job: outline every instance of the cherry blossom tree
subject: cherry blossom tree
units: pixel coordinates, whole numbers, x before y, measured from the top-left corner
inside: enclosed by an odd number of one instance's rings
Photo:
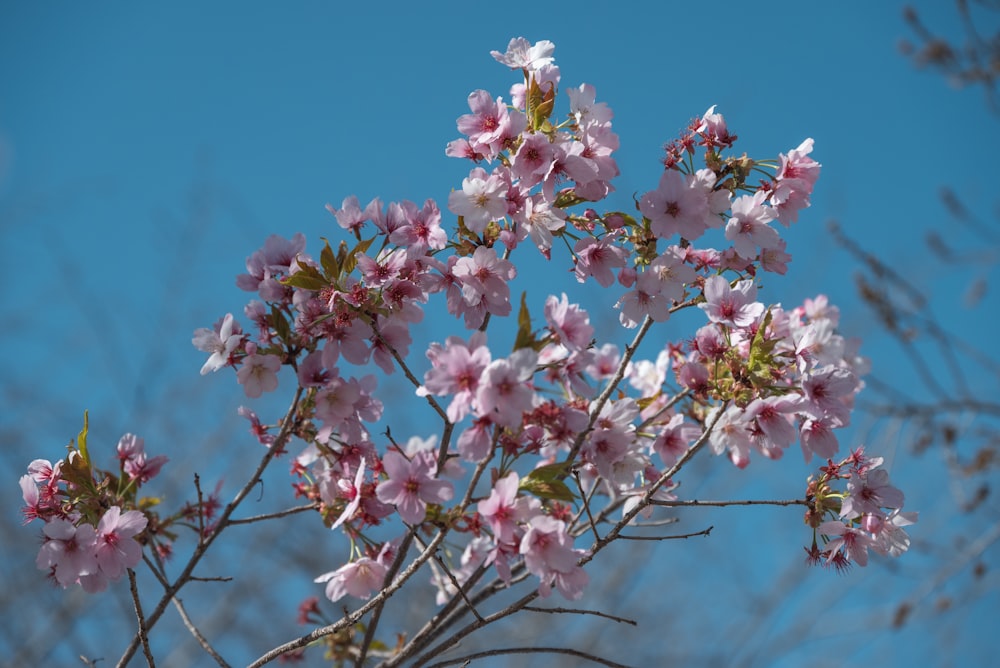
[[[797,223],[821,172],[810,138],[774,158],[756,159],[733,153],[737,138],[713,106],[667,145],[660,171],[630,210],[600,211],[618,175],[611,110],[588,84],[568,88],[568,111],[560,117],[562,75],[551,42],[516,39],[492,56],[515,74],[507,97],[474,90],[446,154],[474,164],[442,211],[434,201],[361,204],[354,195],[329,208],[335,239],[312,249],[303,235],[268,237],[235,282],[254,296],[239,318],[231,311],[194,333],[192,345],[207,356],[200,373],[231,373],[248,401],[285,391],[289,405],[283,414],[261,418],[251,404],[241,409],[260,456],[230,502],[194,481],[191,501],[173,510],[152,490],[171,462],[135,434],[124,434],[113,457],[105,444],[91,443],[88,416],[64,459],[32,461],[20,481],[25,519],[44,522],[37,565],[63,587],[96,591],[128,579],[137,628],[118,665],[140,653],[154,666],[153,634],[171,604],[205,653],[221,665],[229,665],[179,595],[196,581],[225,579],[202,573],[203,560],[239,525],[280,525],[294,517],[312,517],[317,533],[336,534],[339,546],[325,571],[306,575],[329,600],[306,599],[299,613],[312,629],[262,651],[250,666],[321,651],[335,665],[424,665],[451,652],[443,665],[509,653],[562,653],[605,665],[622,665],[614,659],[566,646],[504,647],[454,656],[464,639],[514,615],[541,609],[556,614],[597,614],[626,623],[610,612],[562,607],[580,599],[591,584],[590,562],[609,557],[612,543],[633,540],[666,541],[711,533],[665,531],[685,507],[745,505],[797,506],[807,561],[839,570],[868,564],[872,554],[897,558],[910,546],[906,527],[917,521],[877,455],[836,435],[848,424],[869,367],[856,342],[838,330],[839,311],[821,295],[793,308],[759,300],[763,278],[782,275],[791,259],[779,231]],[[705,500],[685,495],[693,460],[723,454],[744,476],[782,456],[797,440],[812,473],[796,498]],[[559,266],[587,289],[613,290],[620,329],[612,341],[599,339],[588,307],[566,295],[511,288],[535,261]],[[399,377],[434,436],[399,435],[395,408],[381,399],[383,386]],[[246,502],[281,461],[293,477],[283,510],[248,515]],[[386,629],[392,606],[405,598],[429,602],[422,626]],[[420,325],[431,314],[460,333],[411,351]],[[141,561],[157,591],[140,590],[135,572]],[[672,329],[683,318],[697,318],[692,331]]]

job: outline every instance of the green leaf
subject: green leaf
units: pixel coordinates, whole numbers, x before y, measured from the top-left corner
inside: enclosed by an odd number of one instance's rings
[[[271,324],[277,334],[279,339],[287,342],[290,337],[290,330],[289,325],[284,315],[277,305],[271,305]]]
[[[299,269],[296,273],[281,279],[280,283],[294,287],[318,292],[330,285],[329,281],[320,273],[316,267],[306,264],[299,264]]]
[[[89,467],[90,463],[89,453],[87,447],[87,438],[89,430],[89,415],[87,410],[84,411],[84,421],[82,430],[79,432],[77,442],[78,448],[85,464]]]
[[[522,485],[526,479],[533,479],[548,482],[556,480],[560,480],[570,474],[572,468],[572,464],[568,462],[558,462],[556,463],[543,466],[534,469],[528,475],[521,479]]]
[[[514,345],[514,351],[524,348],[533,348],[536,341],[531,329],[531,320],[530,315],[526,301],[526,292],[522,292],[518,317],[518,330]]]
[[[356,257],[359,253],[361,254],[365,253],[377,237],[373,237],[370,239],[360,241],[354,248],[349,251],[340,263],[344,275],[350,274],[356,266],[357,262]]]
[[[576,497],[566,484],[560,480],[555,480],[546,481],[529,477],[520,479],[519,489],[543,499],[571,502],[575,501]]]
[[[340,266],[328,240],[324,237],[321,237],[325,244],[320,256],[321,265],[327,278],[332,282],[336,280],[339,276],[340,270]]]

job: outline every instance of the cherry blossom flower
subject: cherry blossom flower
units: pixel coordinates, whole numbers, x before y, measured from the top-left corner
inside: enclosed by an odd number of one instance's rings
[[[357,560],[346,564],[338,569],[326,573],[315,578],[314,583],[326,583],[325,593],[328,599],[334,602],[347,595],[367,600],[373,592],[381,589],[387,572],[387,567],[381,563],[368,557],[362,557]]]
[[[380,483],[376,490],[377,499],[385,503],[394,505],[404,521],[413,524],[421,523],[426,515],[427,503],[443,503],[452,499],[454,493],[452,483],[435,479],[436,469],[433,452],[428,456],[419,455],[408,461],[400,452],[390,450],[383,458],[382,462],[389,479]]]
[[[98,560],[95,552],[97,537],[94,527],[86,523],[76,526],[68,520],[56,518],[45,524],[43,531],[45,540],[36,558],[36,564],[39,569],[53,569],[53,574],[57,582],[65,588],[76,583],[83,576],[95,574],[98,570]]]
[[[588,313],[577,304],[569,304],[567,294],[563,293],[559,299],[552,295],[547,298],[545,306],[545,318],[556,340],[571,350],[582,350],[590,345],[594,330],[590,323]]]
[[[274,391],[278,385],[277,373],[281,366],[281,359],[275,355],[254,353],[247,355],[237,373],[238,382],[243,385],[246,395],[251,398],[259,398],[263,392]]]
[[[706,301],[698,305],[706,314],[710,321],[724,324],[734,327],[748,327],[755,322],[764,312],[764,305],[756,301],[756,287],[751,280],[738,281],[735,286],[730,287],[729,282],[721,276],[713,276],[705,281],[704,294]]]
[[[780,239],[777,232],[766,223],[774,219],[775,215],[773,208],[764,205],[765,192],[759,191],[752,196],[745,195],[738,198],[731,204],[732,216],[727,223],[725,230],[726,239],[732,242],[737,253],[748,260],[757,256],[759,249],[773,249],[779,246]]]
[[[508,427],[516,427],[521,424],[522,413],[530,409],[534,399],[534,392],[528,381],[533,377],[538,355],[528,347],[516,351],[507,358],[492,361],[484,371],[476,394],[478,414],[489,418],[498,424]]]
[[[472,409],[474,400],[482,373],[490,363],[490,352],[486,344],[485,334],[477,331],[469,340],[468,344],[458,337],[448,337],[444,349],[437,343],[432,343],[427,352],[427,356],[432,362],[432,368],[425,373],[423,385],[417,389],[418,396],[426,396],[430,394],[441,396],[453,394],[453,398],[446,411],[449,420],[454,423],[461,421]]]
[[[609,237],[598,239],[591,237],[585,237],[576,243],[574,251],[576,255],[575,274],[579,282],[584,282],[587,276],[593,276],[602,287],[609,287],[614,283],[615,279],[612,269],[625,267],[627,252],[619,246]]]
[[[200,350],[211,354],[201,369],[201,375],[216,371],[230,363],[230,356],[240,344],[242,336],[239,325],[235,323],[231,313],[227,313],[219,325],[214,329],[200,328],[195,331],[192,341],[193,345]]]
[[[677,235],[689,240],[697,239],[702,235],[711,222],[712,213],[709,208],[705,191],[697,187],[692,187],[695,182],[674,170],[666,170],[662,175],[657,189],[647,192],[639,202],[640,211],[650,220],[650,229],[658,237],[667,239]]]
[[[463,180],[462,191],[454,191],[449,194],[448,207],[451,212],[463,217],[466,227],[477,234],[482,234],[490,222],[498,220],[507,214],[507,186],[497,174],[489,175],[482,168],[476,168]]]
[[[518,37],[510,40],[506,52],[491,51],[491,55],[499,62],[513,69],[519,69],[536,70],[545,65],[551,64],[554,59],[552,56],[555,46],[551,41],[543,40],[532,45],[524,37]]]
[[[584,551],[572,549],[572,539],[567,532],[565,523],[546,515],[537,515],[529,521],[520,543],[519,550],[524,557],[525,565],[531,573],[540,578],[539,594],[544,598],[550,595],[553,581],[563,597],[572,600],[580,599],[589,578],[585,571],[576,562]]]
[[[827,544],[826,549],[828,551],[827,564],[834,560],[838,552],[842,549],[848,561],[856,563],[861,566],[866,566],[868,561],[868,549],[874,546],[875,542],[871,536],[863,530],[849,526],[838,520],[832,520],[821,524],[817,529],[818,533],[828,536],[838,536]]]
[[[853,475],[847,482],[847,496],[843,501],[840,513],[845,519],[852,519],[867,513],[880,513],[882,508],[898,509],[903,507],[904,496],[902,491],[890,484],[888,472],[883,469],[870,470],[864,475]]]
[[[102,573],[112,580],[119,579],[126,569],[135,567],[141,559],[142,548],[133,538],[147,528],[148,519],[141,511],[133,510],[122,513],[120,506],[112,506],[104,514],[98,524],[96,532],[96,559]]]

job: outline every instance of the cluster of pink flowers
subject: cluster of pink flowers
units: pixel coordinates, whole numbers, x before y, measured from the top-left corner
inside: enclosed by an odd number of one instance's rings
[[[39,518],[44,521],[43,542],[36,560],[39,569],[48,570],[52,578],[64,588],[78,583],[88,592],[104,591],[110,581],[117,581],[128,568],[134,568],[142,558],[142,546],[139,541],[149,522],[147,516],[138,509],[122,509],[136,507],[136,489],[158,474],[166,460],[164,456],[147,458],[142,439],[132,434],[123,435],[118,444],[119,471],[117,475],[92,468],[86,448],[86,425],[79,439],[83,447],[71,448],[70,456],[53,464],[47,460],[37,459],[29,464],[28,473],[20,478],[25,524]]]
[[[604,498],[630,512],[648,491],[656,499],[672,498],[673,482],[660,479],[709,428],[708,447],[743,469],[754,451],[773,460],[798,440],[806,460],[833,457],[839,448],[835,430],[846,426],[867,365],[856,344],[837,333],[837,311],[822,297],[790,310],[757,301],[756,272],[786,273],[789,257],[774,221],[787,227],[808,203],[821,166],[811,158],[812,139],[771,162],[725,155],[737,140],[713,106],[669,146],[658,186],[637,198],[636,211],[600,214],[590,206],[612,192],[618,136],[611,130],[612,112],[587,84],[569,90],[569,111],[564,122],[551,120],[561,77],[550,42],[529,43],[519,38],[494,57],[524,77],[510,88],[510,103],[483,90],[473,91],[457,126],[463,137],[448,144],[446,154],[475,163],[461,187],[450,194],[447,209],[459,218],[450,236],[435,201],[361,205],[353,195],[329,211],[355,242],[323,247],[317,261],[305,253],[305,239],[272,237],[251,258],[237,284],[261,296],[244,309],[257,331],[249,335],[228,315],[213,328],[197,331],[194,344],[211,355],[202,372],[232,365],[250,398],[277,387],[279,366],[294,364],[299,386],[309,391],[310,418],[297,432],[308,443],[293,465],[298,493],[317,501],[326,523],[366,542],[356,561],[323,576],[331,596],[370,594],[389,565],[379,556],[386,543],[365,540],[365,529],[395,515],[411,526],[433,519],[472,536],[452,575],[459,578],[486,563],[506,579],[517,563],[539,577],[539,591],[547,595],[553,586],[569,598],[579,597],[586,580],[574,541],[582,533],[561,504],[578,499],[558,475],[537,485],[539,467],[571,460],[590,499]],[[625,289],[617,303],[622,326],[665,321],[678,308],[698,306],[708,321],[688,343],[665,345],[655,360],[627,359],[615,343],[597,344],[587,311],[564,295],[546,297],[543,330],[532,331],[523,306],[515,351],[498,357],[488,346],[487,321],[512,314],[509,283],[517,273],[511,258],[527,238],[549,260],[558,237],[569,242],[576,279]],[[410,327],[423,319],[422,304],[443,293],[447,309],[474,334],[450,337],[425,351],[430,364],[415,392],[441,408],[446,425],[459,427],[453,441],[440,444],[417,440],[382,450],[366,427],[383,416],[375,376],[346,377],[341,364],[375,365],[391,374],[409,355]],[[503,457],[493,486],[477,509],[447,507],[455,497],[453,484],[439,475],[461,479],[472,466],[499,455]],[[694,244],[713,229],[728,245],[720,250]],[[266,445],[274,437],[248,412],[255,435]],[[621,369],[617,396],[598,391]],[[437,573],[439,599],[454,588],[453,580]],[[512,468],[517,461],[534,461],[523,478]]]
[[[346,239],[311,256],[302,233],[287,239],[273,234],[249,259],[236,285],[257,295],[244,309],[247,330],[230,313],[194,333],[193,345],[208,355],[201,373],[232,367],[247,397],[257,398],[293,378],[302,398],[286,425],[264,425],[252,409],[240,408],[258,442],[269,448],[287,445],[275,433],[293,434],[303,445],[291,464],[295,493],[314,502],[325,525],[349,536],[351,556],[320,578],[331,601],[347,595],[366,599],[385,585],[404,544],[368,530],[398,519],[408,533],[442,531],[465,543],[460,555],[430,562],[439,603],[448,602],[474,573],[490,566],[505,583],[526,572],[536,577],[538,594],[579,598],[589,580],[584,567],[599,545],[578,546],[598,524],[651,515],[654,501],[676,500],[679,469],[702,446],[745,469],[753,453],[775,460],[798,440],[807,464],[814,456],[828,462],[810,488],[807,521],[826,542],[809,556],[842,566],[867,563],[867,549],[897,557],[909,544],[902,526],[916,521],[876,461],[857,452],[837,466],[832,463],[868,366],[856,343],[837,332],[838,312],[822,295],[793,309],[758,301],[758,273],[785,274],[790,258],[775,222],[787,228],[806,206],[820,171],[811,139],[769,161],[727,154],[737,140],[713,106],[668,145],[657,186],[637,197],[633,211],[598,212],[594,207],[612,192],[619,138],[611,129],[612,112],[587,83],[568,90],[568,112],[562,121],[554,116],[561,76],[550,43],[516,39],[493,58],[521,74],[505,101],[484,90],[473,91],[446,154],[475,163],[446,204],[457,220],[453,230],[442,225],[442,212],[433,200],[361,204],[354,195],[329,208]],[[101,518],[67,512],[55,465],[46,475],[39,464],[25,489],[26,515],[49,521],[40,561],[62,584],[115,577],[139,558],[133,538],[147,526],[145,516],[114,504]],[[622,327],[637,330],[629,346],[597,340],[588,311],[565,294],[520,302],[513,350],[502,354],[489,346],[491,324],[513,314],[510,287],[523,246],[533,246],[550,262],[560,240],[577,281],[620,290],[616,306]],[[441,422],[440,433],[399,443],[371,427],[386,417],[375,373],[351,375],[345,365],[402,372]],[[423,322],[425,305],[436,298],[470,332],[430,344],[421,363],[411,361],[411,327]],[[648,330],[681,309],[701,310],[706,322],[687,340],[666,343],[644,360],[637,355]],[[119,446],[122,480],[141,485],[157,473],[164,459],[145,457],[141,439],[126,435]],[[212,502],[177,514],[211,523]],[[713,234],[720,248],[696,245]]]
[[[908,549],[910,541],[903,527],[914,524],[918,518],[917,512],[903,512],[904,493],[890,483],[889,474],[882,466],[883,458],[866,456],[863,448],[859,448],[838,464],[829,459],[818,478],[810,479],[809,494],[812,504],[805,521],[814,528],[814,538],[811,548],[807,549],[810,562],[831,565],[840,570],[845,570],[853,563],[863,566],[867,565],[869,549],[883,556],[898,557]],[[835,485],[841,481],[846,481],[845,489],[839,491]],[[822,547],[817,541],[817,536],[822,539]]]

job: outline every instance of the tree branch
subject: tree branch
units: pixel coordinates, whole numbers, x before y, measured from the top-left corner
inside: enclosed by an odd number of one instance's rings
[[[175,597],[171,599],[181,618],[185,626],[198,642],[201,646],[216,662],[220,666],[224,668],[229,668],[229,664],[216,652],[209,642],[203,635],[187,614],[182,602],[179,598]]]

